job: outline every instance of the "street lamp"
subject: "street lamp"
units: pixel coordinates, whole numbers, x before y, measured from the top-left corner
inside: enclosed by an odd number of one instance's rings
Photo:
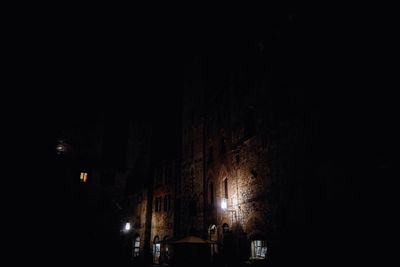
[[[131,229],[131,225],[130,222],[126,222],[124,230],[127,231],[129,231]]]
[[[222,198],[221,203],[221,209],[225,211],[232,212],[232,224],[233,222],[233,212],[235,215],[235,220],[236,218],[236,210],[234,209],[228,209],[227,206],[228,206],[227,203],[228,202],[226,198]]]

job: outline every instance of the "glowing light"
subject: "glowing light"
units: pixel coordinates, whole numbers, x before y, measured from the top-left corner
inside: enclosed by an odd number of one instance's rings
[[[87,181],[87,173],[83,172],[81,173],[80,174],[80,181],[84,183],[88,182]]]
[[[225,198],[224,197],[221,201],[221,208],[223,209],[227,209],[227,199]]]
[[[70,145],[63,140],[61,139],[57,141],[57,144],[55,148],[57,152],[57,154],[63,154],[67,153],[70,149]]]
[[[131,229],[131,225],[130,222],[127,222],[125,225],[125,231],[129,231]]]

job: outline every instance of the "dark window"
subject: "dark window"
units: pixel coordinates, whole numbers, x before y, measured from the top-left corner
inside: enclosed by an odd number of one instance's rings
[[[197,214],[197,204],[195,200],[190,200],[189,205],[189,215],[192,216],[196,216]]]
[[[228,178],[224,179],[224,196],[227,200],[228,198]]]
[[[155,201],[155,210],[156,212],[160,212],[162,209],[162,197],[157,197]]]
[[[168,211],[168,196],[164,196],[164,211]]]
[[[207,164],[210,165],[213,163],[213,150],[212,146],[210,146],[208,151],[208,155]]]
[[[225,138],[221,138],[220,143],[220,154],[224,154],[226,151],[226,147]]]
[[[239,164],[240,162],[240,156],[238,153],[236,156],[236,163]]]
[[[214,183],[210,182],[209,187],[209,202],[212,206],[214,203],[214,189],[213,184]]]

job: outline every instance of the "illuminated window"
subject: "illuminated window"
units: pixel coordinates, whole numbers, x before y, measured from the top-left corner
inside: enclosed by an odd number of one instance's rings
[[[252,258],[263,259],[265,259],[267,254],[267,245],[265,240],[253,240],[251,243],[251,254]]]
[[[159,263],[160,253],[160,241],[159,236],[157,236],[154,238],[153,245],[153,262],[158,264]]]
[[[133,257],[137,257],[139,256],[140,248],[140,236],[137,236],[134,241],[134,246]]]
[[[83,172],[81,172],[80,175],[80,181],[84,183],[88,182],[87,181],[87,173]]]

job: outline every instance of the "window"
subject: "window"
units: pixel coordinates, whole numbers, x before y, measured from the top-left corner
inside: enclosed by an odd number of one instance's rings
[[[165,197],[164,195],[164,211],[169,211],[170,209],[171,204],[170,195],[166,195]]]
[[[221,138],[220,143],[220,154],[224,154],[226,151],[226,142],[225,138]]]
[[[266,257],[267,252],[267,248],[266,241],[264,240],[253,240],[251,244],[251,254],[252,258],[265,259]]]
[[[228,233],[229,231],[229,225],[225,223],[224,223],[222,227],[223,231],[223,233]]]
[[[155,200],[155,210],[156,212],[160,212],[162,209],[162,197],[157,197]]]
[[[80,181],[84,183],[88,182],[87,181],[87,173],[85,172],[81,172],[80,175]]]
[[[192,141],[191,144],[191,157],[193,160],[194,156],[194,141]]]
[[[208,155],[207,164],[210,165],[213,163],[213,149],[211,145],[208,150]]]
[[[160,243],[159,238],[157,235],[154,239],[153,244],[153,262],[157,264],[159,263],[160,253]]]
[[[224,196],[227,200],[228,198],[228,178],[224,179]]]
[[[158,168],[155,173],[155,185],[157,186],[162,184],[162,169],[160,168]]]
[[[214,191],[213,182],[210,182],[209,185],[209,204],[212,205],[214,204]]]
[[[167,244],[168,236],[165,236],[163,240],[164,242],[162,243],[166,244],[164,246],[164,261],[167,262],[169,261],[169,245]]]
[[[197,204],[195,200],[193,199],[189,201],[189,215],[192,216],[196,216],[197,214]]]
[[[139,256],[140,246],[140,236],[137,236],[134,240],[134,246],[133,257],[137,257]]]

